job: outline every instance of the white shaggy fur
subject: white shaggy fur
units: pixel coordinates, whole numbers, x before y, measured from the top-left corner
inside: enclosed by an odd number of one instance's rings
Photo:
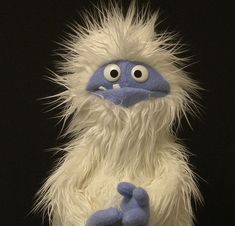
[[[157,18],[157,13],[152,14],[146,9],[138,12],[133,2],[124,17],[122,11],[116,4],[106,7],[97,8],[94,16],[85,16],[86,29],[78,25],[73,26],[75,33],[66,44],[67,52],[64,56],[65,62],[60,65],[60,71],[67,74],[63,76],[55,75],[53,80],[67,89],[63,92],[55,96],[57,105],[65,105],[61,116],[66,120],[70,117],[70,124],[64,133],[70,137],[70,142],[61,149],[65,152],[64,156],[39,192],[39,198],[36,209],[42,209],[48,214],[53,226],[84,226],[88,217],[97,210],[119,206],[121,198],[116,189],[119,182],[126,181],[142,187],[147,191],[150,197],[151,213],[149,226],[193,226],[193,213],[191,205],[191,198],[200,199],[200,194],[197,188],[194,175],[188,165],[188,159],[184,147],[178,143],[172,128],[175,122],[180,122],[181,115],[192,111],[195,106],[191,96],[197,93],[198,86],[182,71],[182,60],[177,57],[180,45],[172,44],[172,37],[166,33],[160,34],[154,31]],[[129,108],[119,106],[86,92],[86,85],[95,70],[105,63],[119,59],[139,61],[150,65],[158,71],[170,83],[171,93],[164,97],[140,102]]]

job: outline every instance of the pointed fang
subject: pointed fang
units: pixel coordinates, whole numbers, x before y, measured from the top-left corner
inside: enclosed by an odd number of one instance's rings
[[[119,84],[113,84],[113,89],[117,89],[121,88]]]
[[[105,90],[107,90],[105,87],[101,86],[97,89],[104,91]]]

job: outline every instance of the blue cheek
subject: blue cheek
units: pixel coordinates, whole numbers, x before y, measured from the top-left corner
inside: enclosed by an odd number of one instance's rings
[[[129,107],[141,101],[146,100],[150,98],[158,98],[163,97],[170,93],[170,85],[158,72],[148,65],[139,62],[123,61],[117,61],[112,63],[116,64],[120,67],[121,71],[121,75],[118,81],[112,82],[107,80],[104,76],[104,70],[107,64],[99,68],[94,74],[91,78],[87,86],[87,91],[91,92],[96,95],[100,96],[114,103],[114,104],[121,105],[125,107]],[[136,81],[132,78],[131,73],[132,68],[137,65],[142,65],[146,67],[148,71],[148,78],[145,82],[140,82]],[[116,89],[112,86],[117,83],[121,88]],[[105,90],[98,89],[104,86]]]
[[[125,77],[127,86],[128,86],[140,89],[144,89],[150,91],[157,92],[161,91],[164,93],[168,94],[170,91],[170,86],[168,82],[162,77],[160,73],[155,70],[150,66],[139,62],[127,62],[125,66],[126,70],[125,71],[127,72],[128,76]],[[148,71],[148,78],[147,80],[143,82],[139,82],[133,79],[131,75],[131,72],[134,66],[136,66],[137,65],[142,65],[146,67]]]
[[[113,84],[113,83],[109,81],[106,78],[105,80],[104,74],[104,70],[105,66],[103,66],[99,68],[94,74],[91,78],[88,84],[86,90],[92,92],[97,91],[100,86],[106,87],[107,89],[111,89]]]

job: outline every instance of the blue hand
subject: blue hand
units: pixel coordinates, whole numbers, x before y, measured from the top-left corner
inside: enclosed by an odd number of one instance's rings
[[[118,209],[114,208],[108,208],[110,209],[101,210],[96,212],[92,215],[91,216],[88,220],[86,224],[86,226],[112,226],[119,222],[120,221],[121,223],[122,215],[122,214]]]
[[[118,185],[117,189],[120,194],[124,196],[124,197],[121,204],[121,209],[123,213],[122,224],[124,226],[147,226],[149,219],[149,198],[147,193],[144,189],[139,187],[135,187],[132,183],[122,182]]]
[[[147,226],[149,219],[149,198],[147,192],[143,189],[139,187],[135,187],[132,183],[122,182],[118,185],[117,189],[120,194],[124,196],[121,205],[121,211],[116,208],[110,208],[103,210],[98,211],[93,214],[87,221],[86,226],[113,226],[117,224],[124,226]]]

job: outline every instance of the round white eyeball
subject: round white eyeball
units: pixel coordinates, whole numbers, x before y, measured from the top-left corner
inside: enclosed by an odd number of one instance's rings
[[[148,79],[149,75],[148,71],[146,67],[142,65],[136,65],[136,66],[132,68],[131,74],[134,80],[136,80],[138,82],[144,82]]]
[[[120,77],[121,73],[121,71],[120,67],[116,64],[109,64],[105,67],[104,72],[104,77],[109,81],[113,82],[117,81]]]

